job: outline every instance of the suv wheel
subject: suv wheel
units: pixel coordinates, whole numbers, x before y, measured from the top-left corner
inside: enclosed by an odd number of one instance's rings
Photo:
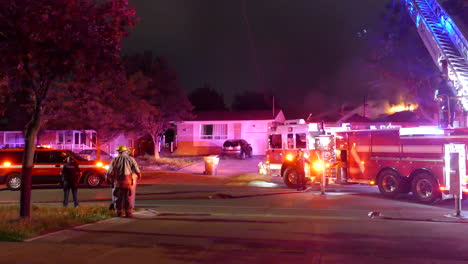
[[[92,188],[100,186],[102,182],[102,178],[100,176],[93,172],[91,172],[86,176],[85,180],[86,178],[85,184],[86,182],[87,186]]]
[[[21,186],[21,175],[17,173],[16,173],[9,175],[7,178],[6,185],[8,189],[13,190],[19,190]]]

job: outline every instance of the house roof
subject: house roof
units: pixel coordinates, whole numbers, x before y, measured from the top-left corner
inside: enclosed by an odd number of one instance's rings
[[[282,110],[276,110],[274,116],[272,110],[246,110],[244,111],[200,111],[194,113],[195,118],[189,121],[217,121],[240,120],[273,120],[277,118],[280,113],[282,113]]]
[[[380,122],[414,122],[425,123],[429,123],[432,121],[428,120],[427,120],[420,116],[417,112],[407,111],[403,111],[401,112],[397,112],[393,114],[383,116],[373,121]]]

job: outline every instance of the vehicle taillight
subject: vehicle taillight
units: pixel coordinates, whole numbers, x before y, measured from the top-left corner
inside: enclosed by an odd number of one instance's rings
[[[6,161],[6,162],[3,163],[3,166],[7,167],[11,166],[11,162]]]
[[[103,167],[104,164],[103,163],[99,161],[99,162],[96,163],[96,166],[99,167]]]

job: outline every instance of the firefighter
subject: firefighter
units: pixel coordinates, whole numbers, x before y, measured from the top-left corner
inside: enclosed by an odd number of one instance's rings
[[[304,151],[301,149],[299,149],[296,156],[294,160],[294,166],[297,173],[297,178],[296,182],[298,191],[307,189],[306,188],[305,167],[305,163],[311,164],[310,163],[310,162],[304,155]]]
[[[439,111],[439,120],[440,126],[444,128],[447,127],[453,127],[453,122],[454,122],[457,105],[457,99],[453,97],[455,97],[455,93],[453,85],[449,78],[444,74],[440,74],[438,80],[437,89],[435,93],[435,99],[438,103]]]
[[[66,157],[66,162],[62,168],[61,172],[63,189],[64,195],[63,206],[66,207],[68,206],[69,194],[71,189],[75,208],[79,206],[78,195],[77,196],[79,181],[80,181],[81,173],[80,169],[76,161],[70,157],[70,156]]]
[[[121,145],[117,147],[118,156],[111,161],[107,175],[108,181],[112,183],[114,187],[113,194],[116,198],[115,204],[115,208],[118,216],[122,216],[123,211],[125,211],[125,217],[132,217],[134,204],[132,201],[132,197],[135,193],[132,193],[132,186],[137,184],[133,182],[141,178],[141,173],[139,169],[138,165],[134,158],[129,156],[126,146]],[[136,175],[136,179],[132,178],[134,173]]]

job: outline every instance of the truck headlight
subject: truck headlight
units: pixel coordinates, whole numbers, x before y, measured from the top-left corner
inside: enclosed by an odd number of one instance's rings
[[[290,153],[288,153],[285,157],[285,159],[289,161],[293,161],[294,157],[294,155]]]

